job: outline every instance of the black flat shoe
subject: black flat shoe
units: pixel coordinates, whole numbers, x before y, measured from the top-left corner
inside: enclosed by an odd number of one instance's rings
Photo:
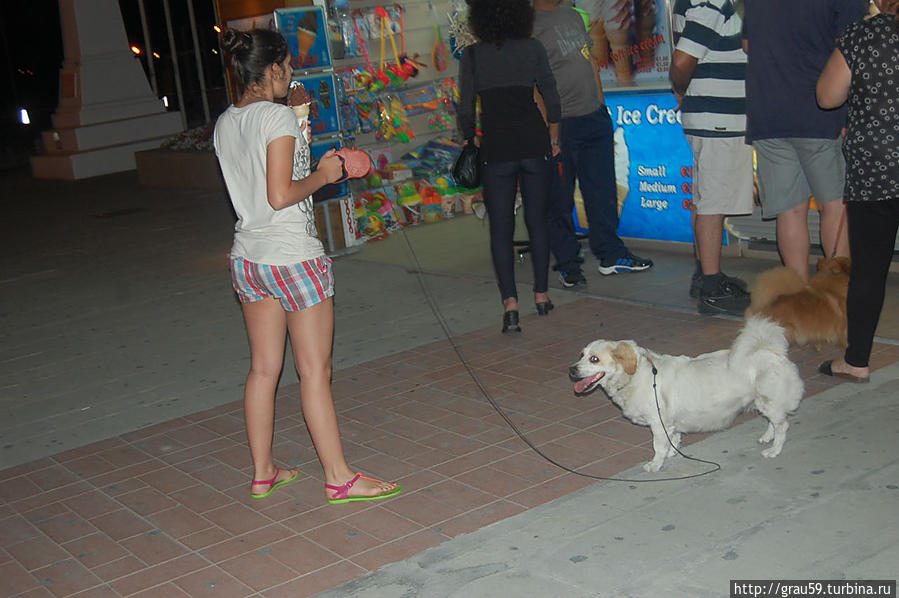
[[[554,304],[550,301],[535,303],[538,315],[543,316],[548,314],[554,308]]]
[[[869,382],[869,378],[856,376],[847,373],[835,372],[832,369],[833,360],[829,360],[822,363],[818,368],[818,372],[828,376],[841,378],[856,383],[865,383]]]
[[[504,334],[518,332],[522,332],[519,323],[519,314],[518,310],[504,311],[502,333]]]

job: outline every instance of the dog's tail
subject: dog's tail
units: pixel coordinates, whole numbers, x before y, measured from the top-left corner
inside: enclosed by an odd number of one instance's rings
[[[737,369],[744,369],[756,367],[760,367],[772,357],[778,360],[787,359],[789,346],[784,328],[770,319],[759,316],[749,316],[744,327],[732,345],[729,357],[729,367]]]
[[[775,301],[778,297],[799,292],[805,288],[805,283],[796,271],[788,267],[777,267],[761,273],[756,279],[750,290],[751,294],[751,303],[747,311],[747,316],[761,312]]]

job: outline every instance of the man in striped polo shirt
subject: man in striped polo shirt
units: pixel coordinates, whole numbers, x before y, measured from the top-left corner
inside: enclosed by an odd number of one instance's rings
[[[744,281],[724,275],[720,269],[723,224],[726,216],[751,214],[753,197],[752,148],[745,143],[745,74],[746,56],[741,47],[742,21],[733,0],[677,0],[673,12],[673,22],[676,46],[669,75],[681,108],[683,128],[694,155],[693,182],[693,213],[694,247],[697,263],[690,290],[691,296],[698,297],[698,313],[742,315],[750,301]]]

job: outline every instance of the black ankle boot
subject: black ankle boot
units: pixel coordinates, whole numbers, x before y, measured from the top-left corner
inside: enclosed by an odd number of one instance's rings
[[[545,302],[540,302],[535,304],[537,311],[538,315],[543,316],[548,314],[554,308],[554,304],[549,300]]]
[[[504,311],[502,333],[522,332],[519,324],[519,314],[518,310]]]

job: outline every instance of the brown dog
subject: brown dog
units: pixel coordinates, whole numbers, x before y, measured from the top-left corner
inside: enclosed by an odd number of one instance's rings
[[[838,344],[845,347],[847,343],[847,327],[846,306],[851,258],[846,257],[819,258],[817,272],[806,284],[793,269],[785,267],[775,268],[761,273],[751,288],[751,303],[745,315],[759,314],[769,317],[783,326],[786,331],[788,340],[798,345],[813,344],[819,347],[823,344]]]

